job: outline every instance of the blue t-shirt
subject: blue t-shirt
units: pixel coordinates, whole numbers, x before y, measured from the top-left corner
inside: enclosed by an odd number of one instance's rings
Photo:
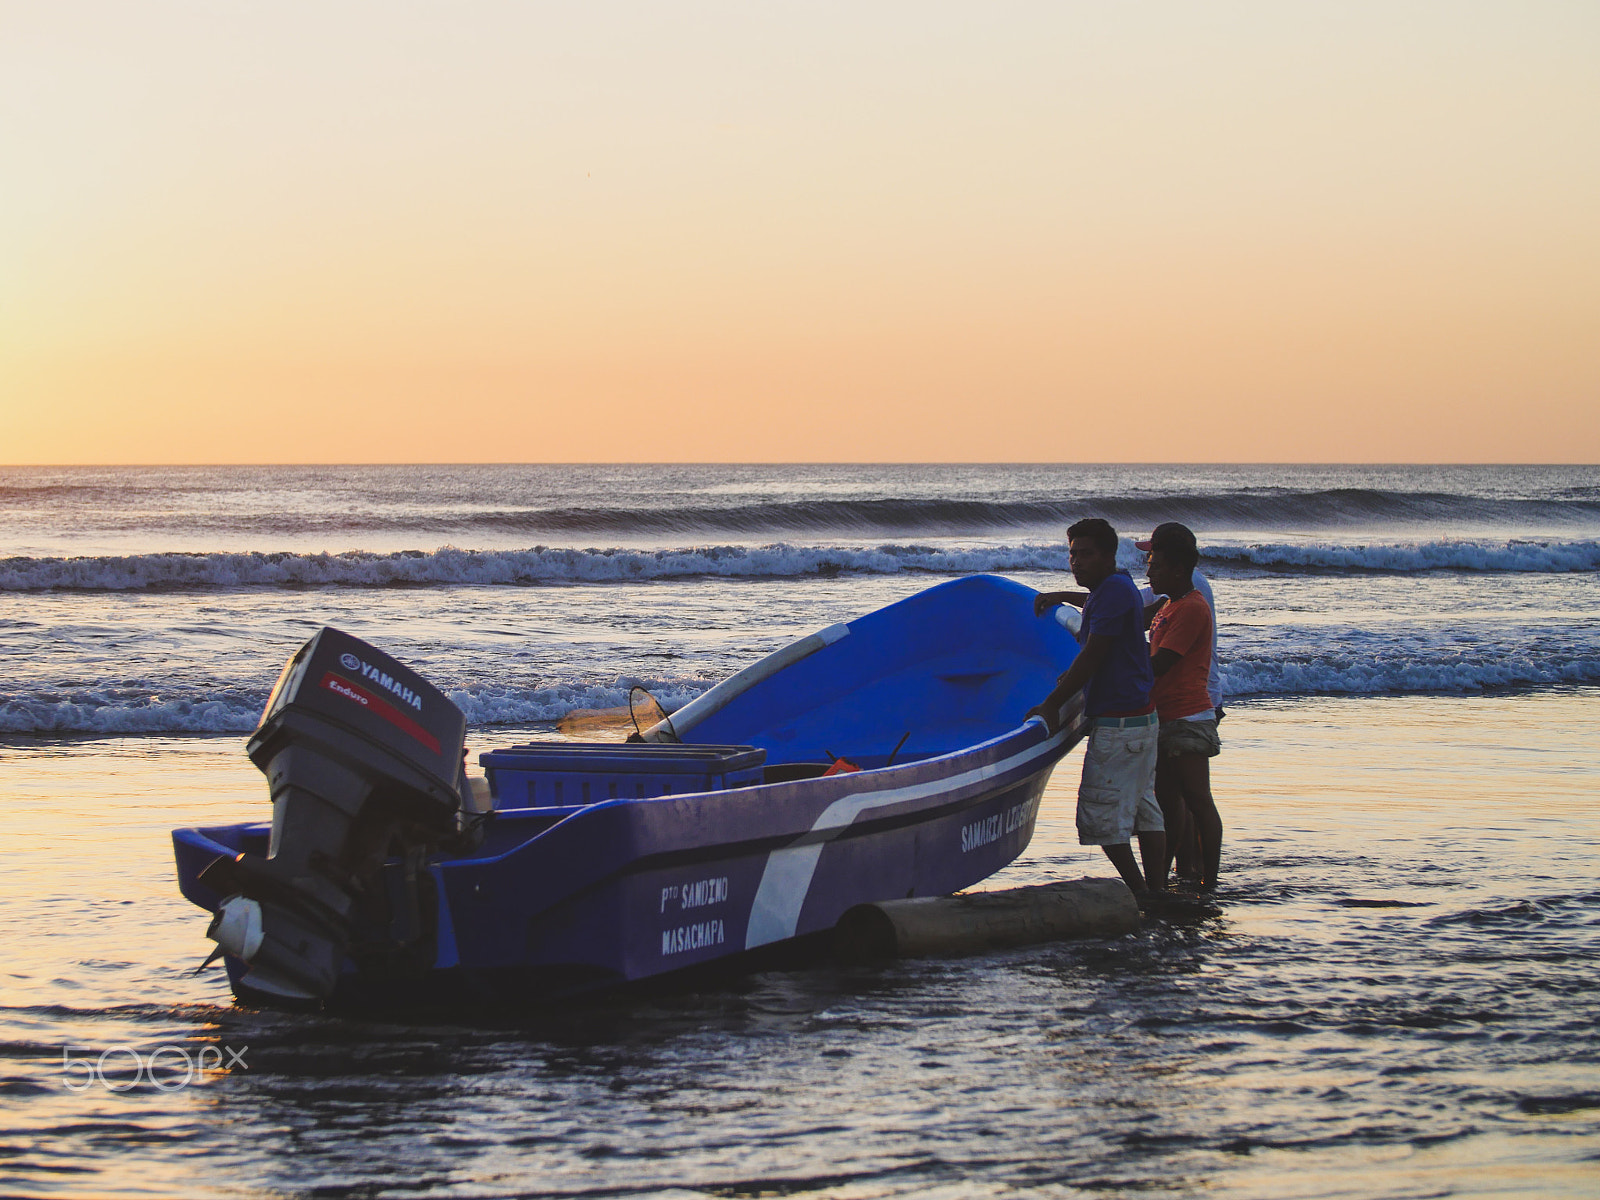
[[[1091,717],[1108,714],[1137,712],[1147,707],[1154,680],[1149,649],[1144,629],[1143,603],[1138,589],[1126,571],[1117,570],[1094,589],[1085,604],[1079,638],[1085,644],[1091,633],[1111,637],[1113,642],[1110,653],[1085,689],[1085,712]]]

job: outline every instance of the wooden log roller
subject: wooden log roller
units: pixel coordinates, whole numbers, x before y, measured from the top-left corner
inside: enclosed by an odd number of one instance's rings
[[[834,927],[835,954],[843,962],[864,963],[899,957],[957,956],[1061,939],[1115,937],[1141,930],[1141,914],[1133,895],[1119,879],[1087,878],[995,892],[886,901],[858,905],[846,911]]]

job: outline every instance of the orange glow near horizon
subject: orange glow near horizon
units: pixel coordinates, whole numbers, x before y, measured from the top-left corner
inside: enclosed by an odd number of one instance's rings
[[[696,7],[670,16],[651,6],[277,7],[56,5],[8,12],[0,52],[0,463],[663,461],[1600,461],[1600,86],[1600,10],[1587,6],[1160,4],[1104,10],[1075,6]]]

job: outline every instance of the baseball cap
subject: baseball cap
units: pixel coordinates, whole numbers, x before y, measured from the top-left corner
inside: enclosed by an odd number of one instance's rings
[[[1158,545],[1198,553],[1197,541],[1193,532],[1186,526],[1177,522],[1168,522],[1157,526],[1153,531],[1149,539],[1134,542],[1135,547],[1142,552],[1149,552]]]

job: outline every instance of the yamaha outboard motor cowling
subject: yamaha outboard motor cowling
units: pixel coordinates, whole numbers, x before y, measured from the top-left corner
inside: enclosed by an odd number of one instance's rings
[[[324,628],[288,660],[246,750],[269,781],[274,818],[267,857],[246,853],[213,862],[200,879],[225,897],[208,932],[223,950],[249,963],[246,986],[282,998],[311,1000],[332,994],[353,933],[382,890],[377,878],[386,860],[397,857],[413,862],[457,834],[463,776],[465,716],[443,693],[381,651],[334,628]]]

